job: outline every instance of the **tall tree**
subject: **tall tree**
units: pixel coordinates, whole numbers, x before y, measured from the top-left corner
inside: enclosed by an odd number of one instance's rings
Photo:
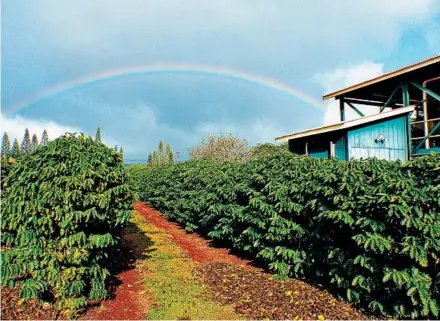
[[[1,156],[6,158],[10,155],[11,151],[11,149],[9,137],[7,133],[5,132],[2,139],[1,154]]]
[[[32,151],[36,149],[37,148],[39,144],[38,142],[38,138],[36,133],[34,133],[32,137],[31,147]]]
[[[124,160],[124,155],[122,146],[121,146],[119,151],[122,157],[123,162]]]
[[[17,159],[20,155],[20,146],[18,141],[17,138],[15,138],[12,146],[11,153],[12,154],[10,154],[12,158]]]
[[[25,130],[25,132],[21,146],[20,150],[22,154],[26,154],[31,152],[32,148],[32,146],[29,131],[27,127]]]
[[[157,150],[156,150],[149,154],[148,160],[148,164],[152,165],[167,164],[173,164],[174,162],[174,157],[171,148],[169,144],[168,143],[166,147],[164,150],[164,145],[163,141],[160,141]]]
[[[163,144],[164,146],[162,139],[159,143],[157,154],[157,158],[159,163],[162,163],[164,158],[164,148]]]
[[[49,141],[48,133],[47,132],[45,128],[42,135],[42,138],[40,144],[41,145],[46,145]]]
[[[101,137],[101,132],[100,127],[98,127],[96,132],[95,139],[96,141],[101,142],[102,142]]]
[[[114,148],[115,151],[118,152],[118,145],[115,145]]]
[[[167,144],[165,153],[165,157],[169,164],[170,162],[170,164],[174,163],[174,160],[173,153],[169,144]]]

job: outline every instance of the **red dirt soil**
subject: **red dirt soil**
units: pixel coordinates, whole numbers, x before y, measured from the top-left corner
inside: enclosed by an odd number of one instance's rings
[[[229,250],[225,248],[216,248],[211,246],[212,241],[205,239],[196,233],[190,234],[188,233],[176,223],[170,222],[158,211],[153,209],[149,206],[141,202],[137,202],[134,207],[135,210],[143,216],[146,220],[160,229],[166,230],[176,244],[184,249],[192,260],[201,263],[218,263],[218,262],[235,264],[243,266],[247,268],[251,268],[252,262],[247,260],[241,259],[229,253]]]
[[[79,319],[86,320],[145,320],[146,314],[144,313],[145,307],[141,307],[141,304],[148,304],[148,298],[146,298],[143,286],[143,279],[140,272],[135,268],[133,268],[119,273],[116,277],[121,283],[115,290],[114,299],[102,301],[99,307],[90,309]],[[136,234],[127,234],[123,236],[125,242],[130,245],[132,239],[136,239]]]

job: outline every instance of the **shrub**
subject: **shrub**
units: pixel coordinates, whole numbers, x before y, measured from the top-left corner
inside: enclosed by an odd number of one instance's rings
[[[252,147],[249,150],[249,156],[250,158],[261,157],[268,157],[276,154],[285,152],[288,153],[289,151],[288,144],[286,143],[278,144],[266,143],[262,143]]]
[[[241,139],[230,134],[226,136],[222,135],[217,137],[211,135],[206,139],[202,139],[200,145],[189,149],[189,155],[191,159],[207,159],[222,162],[243,162],[249,159],[248,150],[248,143],[246,139]]]
[[[141,192],[141,198],[163,212],[166,217],[180,223],[189,231],[198,230],[257,260],[281,277],[292,276],[325,286],[341,299],[345,299],[374,313],[401,318],[418,318],[438,315],[437,303],[440,298],[440,276],[437,269],[440,257],[440,154],[428,155],[407,163],[383,161],[375,159],[348,162],[299,156],[280,151],[267,157],[258,157],[242,164],[234,163],[218,163],[199,160],[154,169],[144,168],[133,174]]]
[[[84,306],[89,299],[102,299],[108,296],[106,282],[109,272],[107,268],[110,259],[107,253],[120,242],[120,231],[131,215],[132,198],[127,176],[120,154],[102,144],[82,135],[67,134],[22,157],[10,172],[4,183],[7,196],[1,210],[2,240],[1,267],[2,281],[4,285],[21,287],[20,295],[24,298],[48,299],[53,297],[59,309],[63,309],[69,314]]]

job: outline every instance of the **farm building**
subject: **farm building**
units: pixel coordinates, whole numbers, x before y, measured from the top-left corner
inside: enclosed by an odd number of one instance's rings
[[[290,151],[298,154],[321,158],[335,157],[344,160],[374,157],[390,160],[407,160],[413,157],[433,152],[440,152],[440,55],[426,60],[326,95],[322,99],[335,99],[339,101],[340,122],[275,138],[277,142],[288,140]],[[366,117],[356,106],[360,105],[378,109],[377,113]],[[352,108],[360,117],[352,120],[345,120],[345,108]]]

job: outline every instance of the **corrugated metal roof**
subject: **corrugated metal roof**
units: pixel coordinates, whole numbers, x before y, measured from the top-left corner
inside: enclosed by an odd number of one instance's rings
[[[300,138],[329,132],[333,132],[339,130],[351,128],[370,123],[380,120],[389,118],[411,112],[414,110],[415,106],[409,106],[400,108],[390,111],[372,115],[359,118],[338,123],[310,129],[296,133],[286,135],[275,138],[276,142]]]
[[[348,93],[361,88],[372,85],[385,80],[425,67],[436,63],[440,63],[440,55],[433,57],[425,60],[405,67],[392,72],[387,73],[383,75],[360,83],[334,92],[323,96],[324,100],[337,97]]]

